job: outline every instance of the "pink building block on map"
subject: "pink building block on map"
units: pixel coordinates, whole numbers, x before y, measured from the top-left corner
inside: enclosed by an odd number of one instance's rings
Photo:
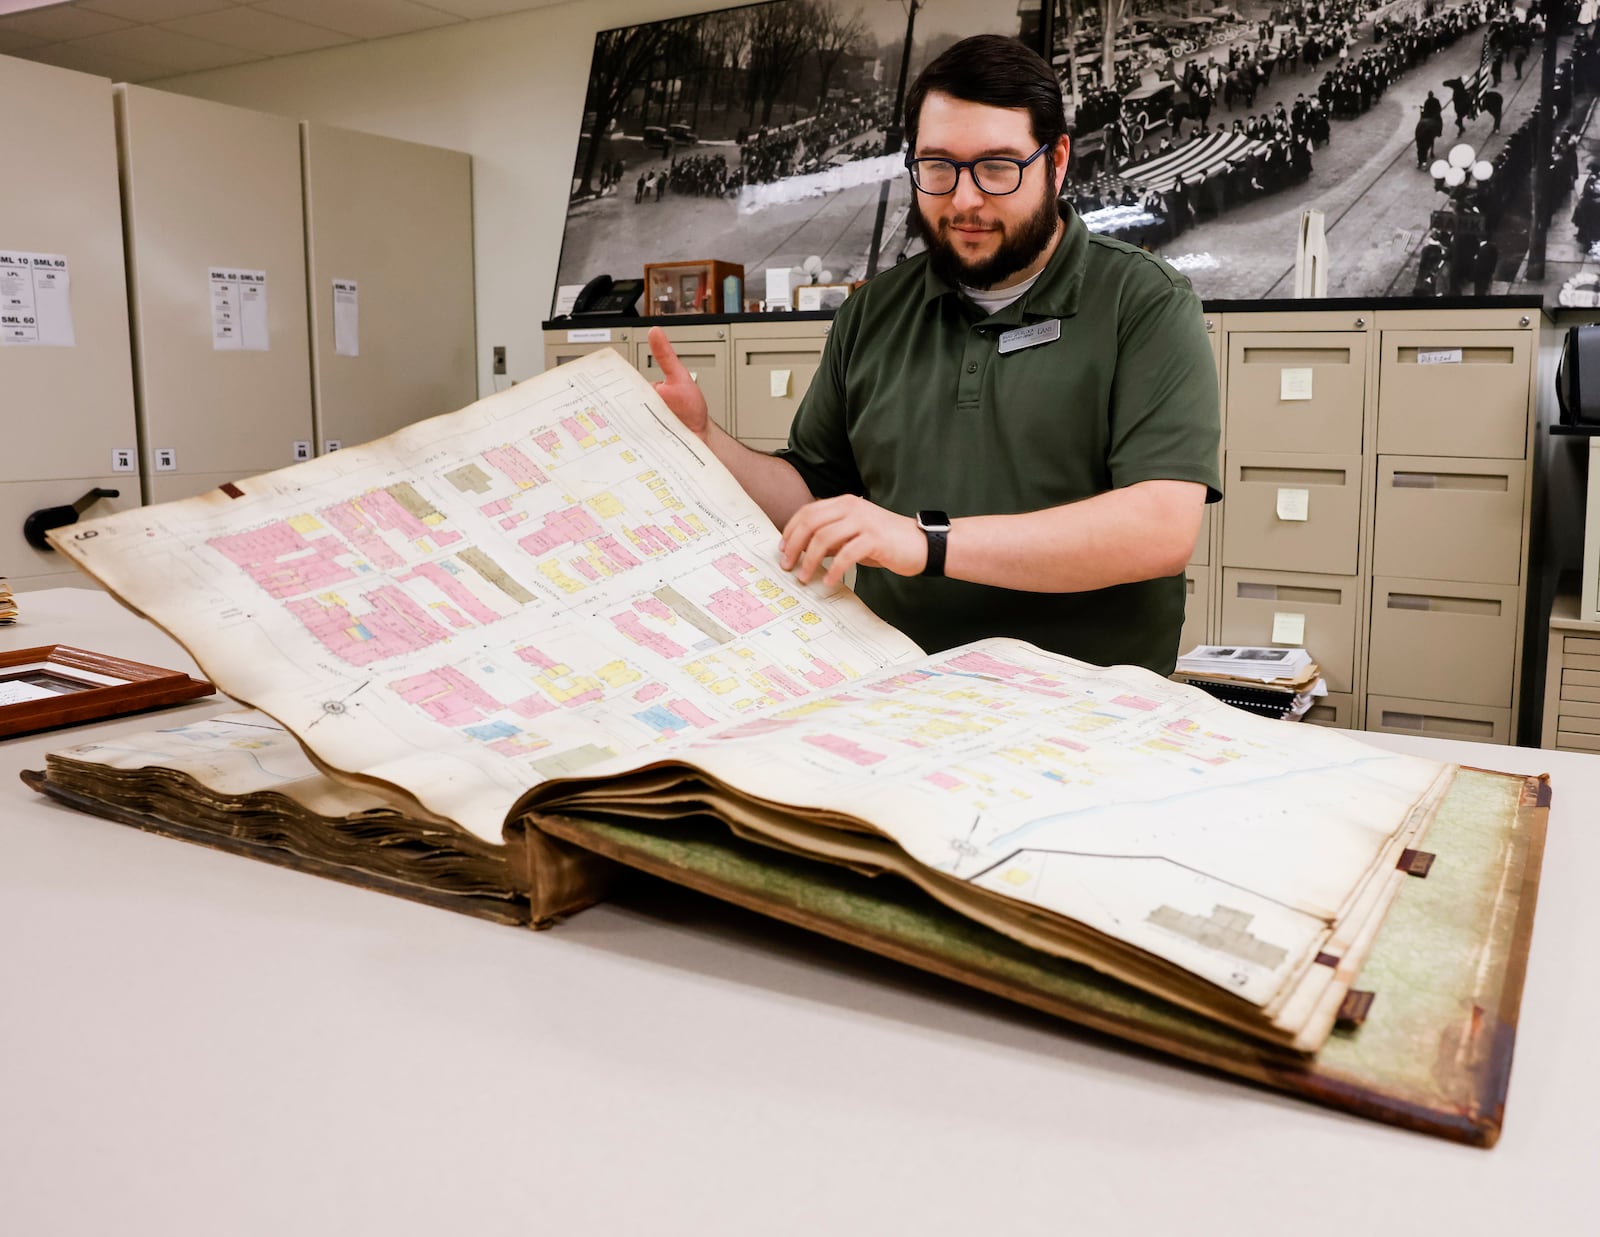
[[[353,578],[356,573],[339,563],[335,557],[347,549],[336,537],[324,537],[310,542],[286,522],[279,521],[256,530],[211,539],[208,544],[243,570],[272,597],[280,599],[299,593],[318,591]]]

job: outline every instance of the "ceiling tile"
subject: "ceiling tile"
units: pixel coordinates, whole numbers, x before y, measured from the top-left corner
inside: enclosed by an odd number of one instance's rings
[[[16,14],[0,20],[0,29],[25,33],[53,42],[79,38],[128,27],[131,23],[121,18],[62,5]]]
[[[152,24],[201,13],[229,8],[245,2],[245,0],[75,0],[75,7],[140,23]]]
[[[457,17],[409,0],[259,0],[251,6],[259,10],[364,39],[373,39],[406,33],[458,22]]]
[[[45,45],[49,40],[17,31],[13,31],[0,23],[0,54],[10,54],[22,52]]]
[[[126,57],[120,57],[98,49],[83,47],[81,43],[67,42],[53,44],[31,51],[26,58],[60,67],[110,78],[115,81],[136,82],[149,80],[162,75],[160,68]]]
[[[354,41],[354,37],[246,7],[236,7],[220,11],[163,23],[160,28],[269,56],[289,55],[329,47]]]
[[[420,0],[428,7],[467,19],[475,19],[496,16],[539,8],[567,2],[567,0]]]
[[[139,26],[74,41],[75,46],[84,47],[150,64],[168,73],[196,72],[261,58],[259,54],[191,37],[154,26]]]

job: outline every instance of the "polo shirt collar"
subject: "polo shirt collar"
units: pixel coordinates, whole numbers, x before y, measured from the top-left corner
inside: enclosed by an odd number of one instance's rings
[[[1071,205],[1062,202],[1064,230],[1055,250],[1037,281],[1020,299],[999,311],[988,320],[997,323],[1019,324],[1030,318],[1072,317],[1077,313],[1084,278],[1089,241],[1088,229]],[[945,295],[959,296],[959,292],[935,274],[931,263],[924,263],[923,303],[927,304]]]

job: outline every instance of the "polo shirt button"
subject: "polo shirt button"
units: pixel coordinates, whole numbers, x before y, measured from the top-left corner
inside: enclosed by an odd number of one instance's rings
[[[967,367],[967,371],[969,374],[977,372],[978,367],[976,363],[970,363]]]

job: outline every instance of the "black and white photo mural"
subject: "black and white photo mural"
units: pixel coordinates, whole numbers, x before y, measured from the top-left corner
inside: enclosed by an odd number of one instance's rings
[[[1539,294],[1548,306],[1600,304],[1600,0],[1240,0],[1216,6],[1204,0],[777,0],[603,32],[596,38],[559,267],[560,285],[583,284],[598,274],[637,278],[646,263],[713,258],[744,266],[747,301],[762,297],[767,269],[789,269],[794,283],[852,283],[919,251],[896,106],[911,78],[954,40],[976,33],[1004,33],[1051,52],[1072,125],[1073,159],[1065,194],[1092,228],[1159,252],[1212,300],[1292,299],[1301,214],[1322,212],[1329,255],[1326,295],[1371,298]]]

